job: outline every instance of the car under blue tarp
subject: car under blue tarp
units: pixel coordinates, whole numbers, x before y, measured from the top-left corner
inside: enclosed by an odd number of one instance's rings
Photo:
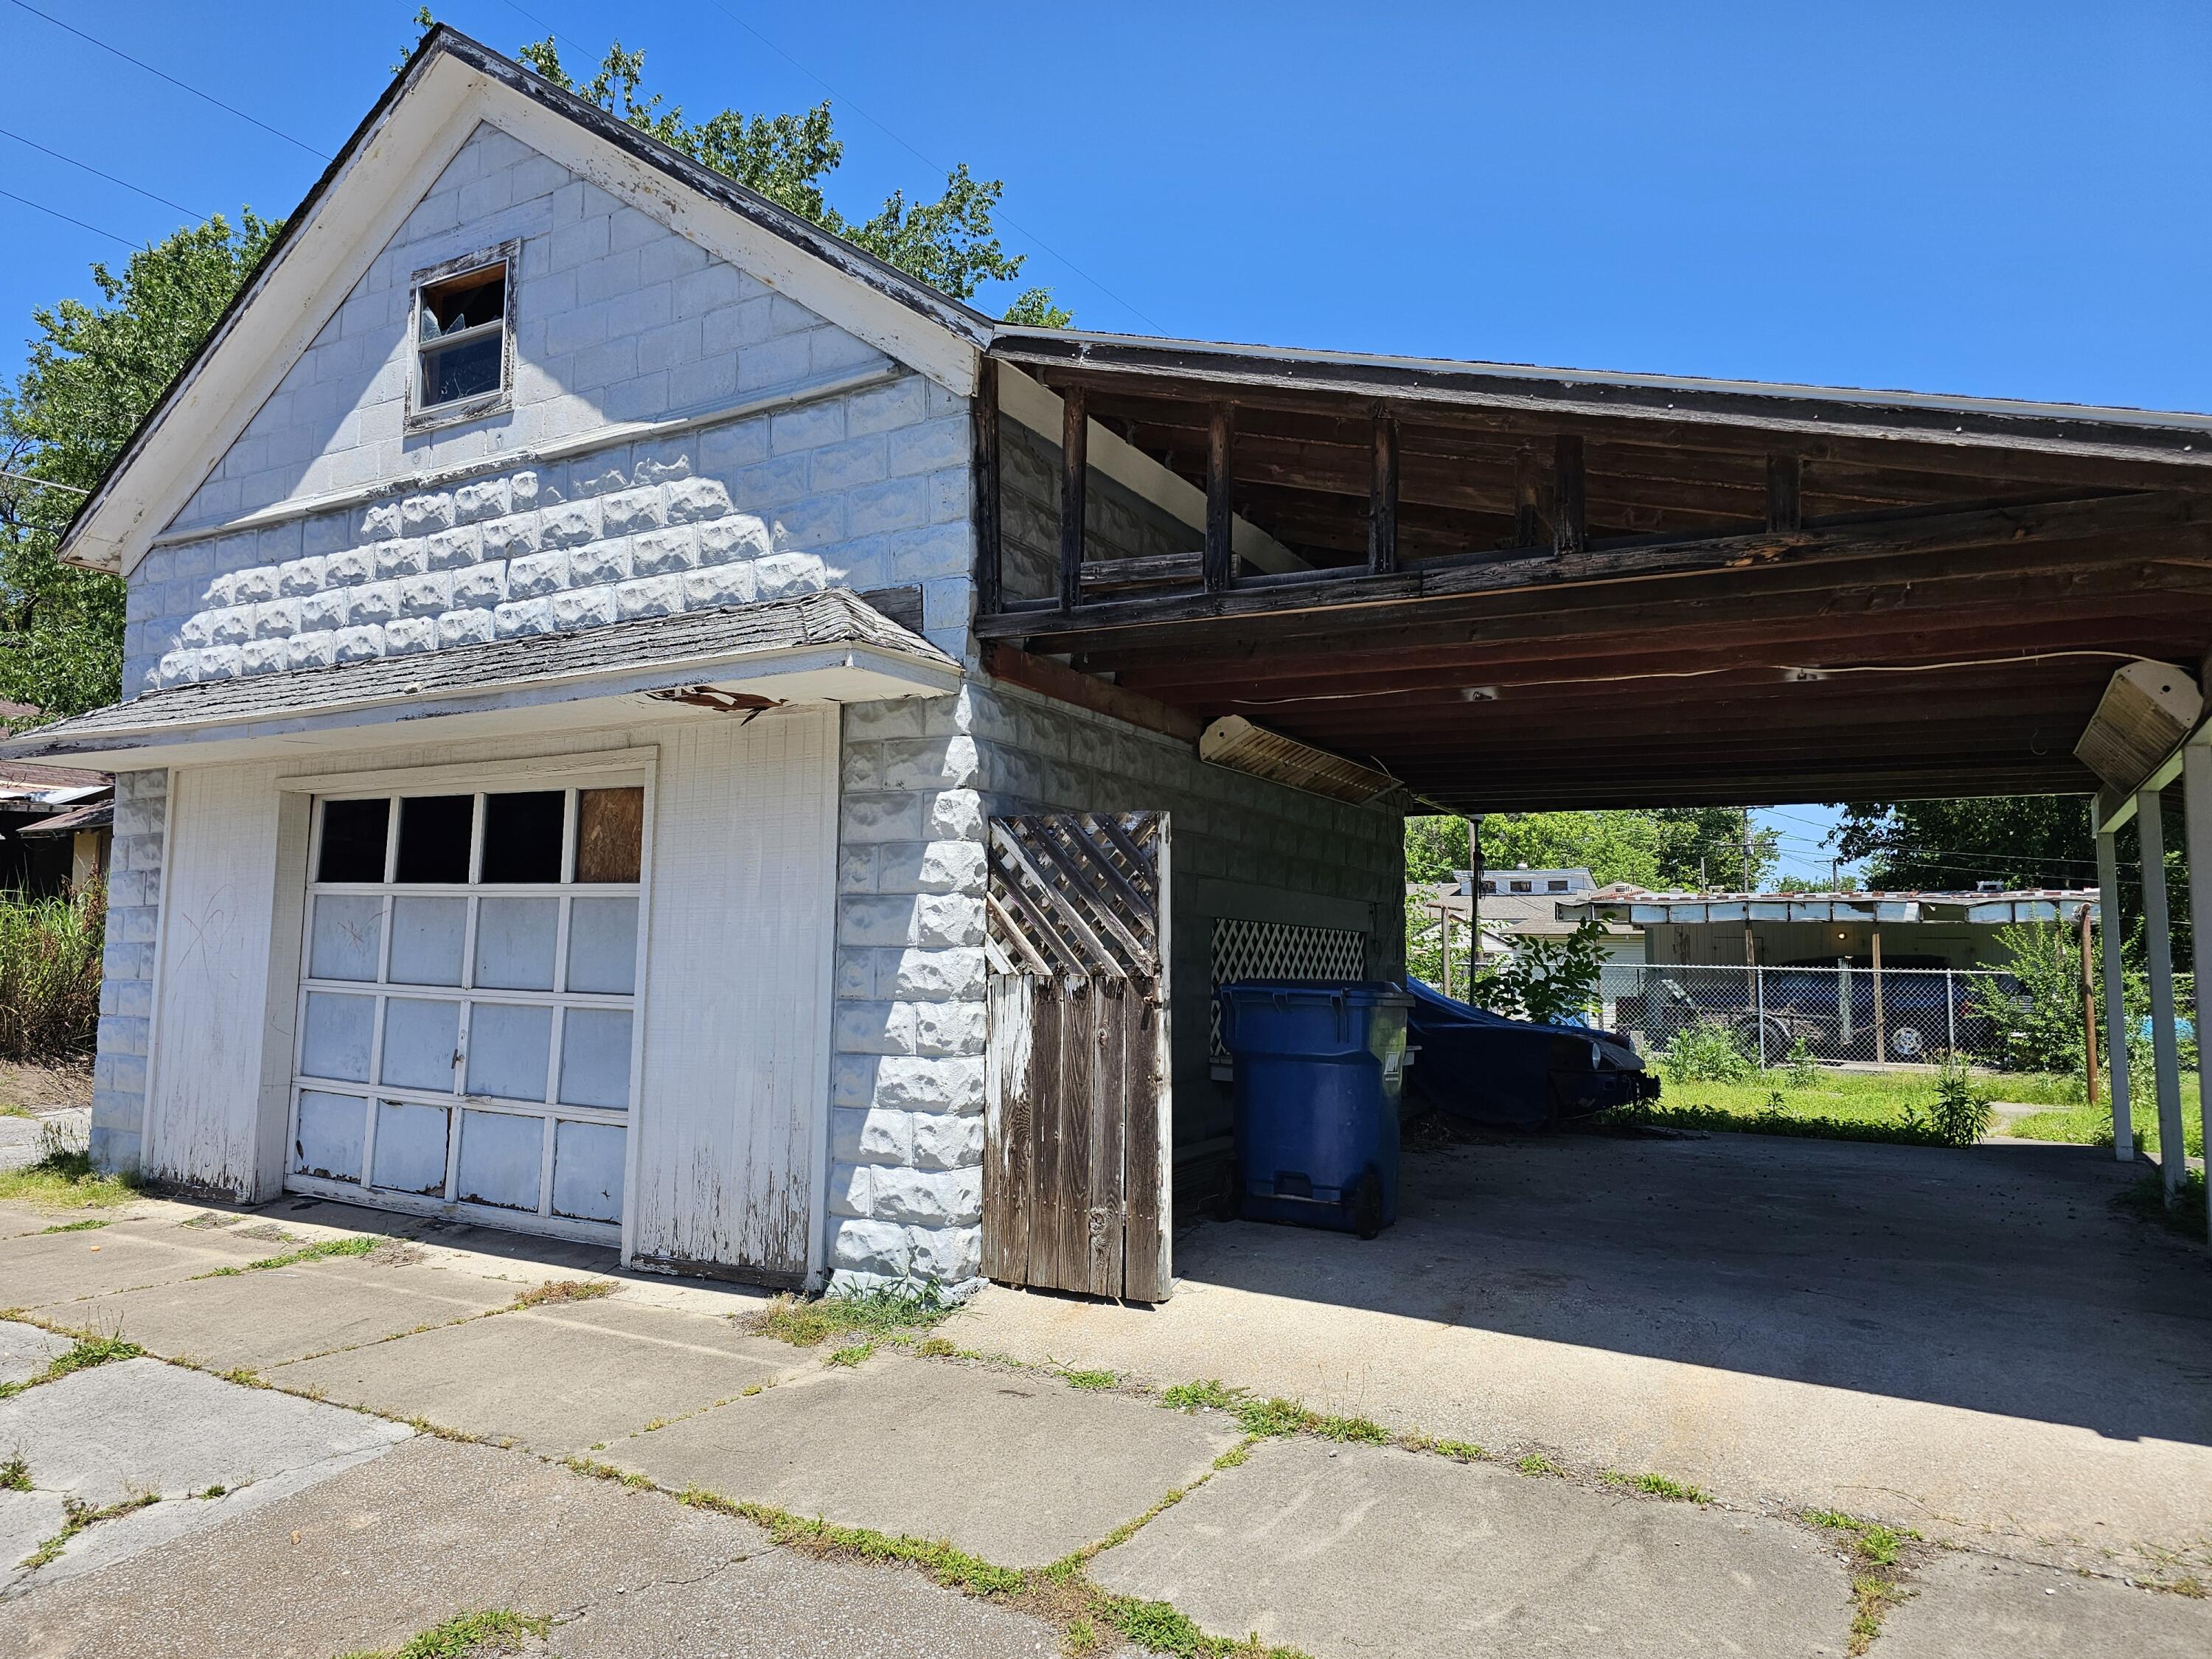
[[[1540,1129],[1585,1117],[1614,1106],[1658,1097],[1661,1083],[1624,1036],[1588,1026],[1515,1020],[1451,999],[1421,981],[1408,978],[1407,987],[1413,1000],[1407,1023],[1407,1042],[1419,1054],[1407,1073],[1407,1093],[1459,1120],[1490,1127]]]

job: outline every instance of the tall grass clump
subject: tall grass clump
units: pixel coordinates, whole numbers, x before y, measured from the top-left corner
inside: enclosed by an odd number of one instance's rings
[[[58,1061],[88,1054],[94,1045],[106,908],[104,887],[94,885],[70,896],[35,898],[19,892],[0,892],[0,1060]]]

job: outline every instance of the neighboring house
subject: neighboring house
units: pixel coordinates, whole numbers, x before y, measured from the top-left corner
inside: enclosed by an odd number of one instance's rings
[[[1510,956],[1517,944],[1534,939],[1555,943],[1573,934],[1580,921],[1562,916],[1562,908],[1599,895],[1617,896],[1640,891],[1626,883],[1600,889],[1588,867],[1531,869],[1485,870],[1480,883],[1479,903],[1470,903],[1473,872],[1457,870],[1451,883],[1436,884],[1434,903],[1454,917],[1457,937],[1463,940],[1471,911],[1481,929],[1480,957],[1486,961]],[[1607,920],[1601,945],[1607,963],[1634,963],[1645,960],[1643,929],[1622,921]]]
[[[6,744],[8,751],[115,770],[115,848],[92,1135],[100,1164],[244,1201],[295,1192],[617,1244],[629,1262],[782,1285],[980,1278],[986,1102],[988,846],[994,814],[1165,811],[1175,872],[1157,872],[1171,990],[1145,1040],[1172,1033],[1164,1096],[1177,1147],[1218,1144],[1228,1108],[1208,1075],[1210,988],[1231,972],[1400,973],[1401,805],[1338,800],[1200,762],[1188,732],[1123,712],[1109,684],[1076,674],[1060,696],[994,677],[972,631],[980,538],[1005,547],[1010,583],[1051,559],[1031,497],[1060,466],[1061,398],[985,354],[994,324],[442,27],[383,96],[65,535],[64,556],[127,579],[125,701]],[[1104,561],[1199,544],[1205,494],[1101,428],[1090,440],[1090,557]],[[1281,550],[1237,520],[1238,550],[1265,564]]]
[[[1569,918],[1597,917],[1609,924],[1640,927],[1648,940],[1648,961],[1656,965],[1744,965],[1748,959],[1767,967],[1875,967],[1901,969],[1996,968],[2006,962],[1997,930],[2014,922],[2057,922],[2075,926],[2085,904],[2096,922],[2100,902],[2095,890],[1992,890],[1963,892],[1760,893],[1670,893],[1591,894],[1565,909]]]
[[[43,897],[84,888],[99,881],[107,867],[113,781],[106,773],[15,761],[0,761],[0,894],[20,891]],[[42,712],[28,705],[0,701],[0,740]]]

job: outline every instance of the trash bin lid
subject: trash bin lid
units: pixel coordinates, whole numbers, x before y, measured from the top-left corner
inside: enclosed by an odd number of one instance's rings
[[[1398,983],[1389,981],[1310,979],[1246,979],[1221,986],[1221,994],[1235,997],[1249,996],[1294,1003],[1346,1002],[1367,1006],[1413,1006],[1413,999]]]

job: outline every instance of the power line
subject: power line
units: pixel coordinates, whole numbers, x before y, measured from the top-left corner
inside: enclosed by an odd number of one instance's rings
[[[924,153],[894,130],[850,100],[842,97],[827,82],[719,0],[711,0],[718,10],[837,100],[865,119],[937,173],[949,174],[951,170]],[[1165,331],[1158,322],[1048,244],[1041,237],[1000,210],[998,216],[1006,225],[1027,239],[1158,334]]]
[[[4,128],[0,128],[0,134],[55,159],[111,182],[144,198],[199,219],[209,217],[195,210],[173,201]]]
[[[18,8],[121,59],[323,160],[330,159],[329,155],[249,113],[27,3],[26,0],[10,0]]]
[[[48,207],[37,202],[0,188],[0,196],[117,242],[136,252],[143,244]]]

